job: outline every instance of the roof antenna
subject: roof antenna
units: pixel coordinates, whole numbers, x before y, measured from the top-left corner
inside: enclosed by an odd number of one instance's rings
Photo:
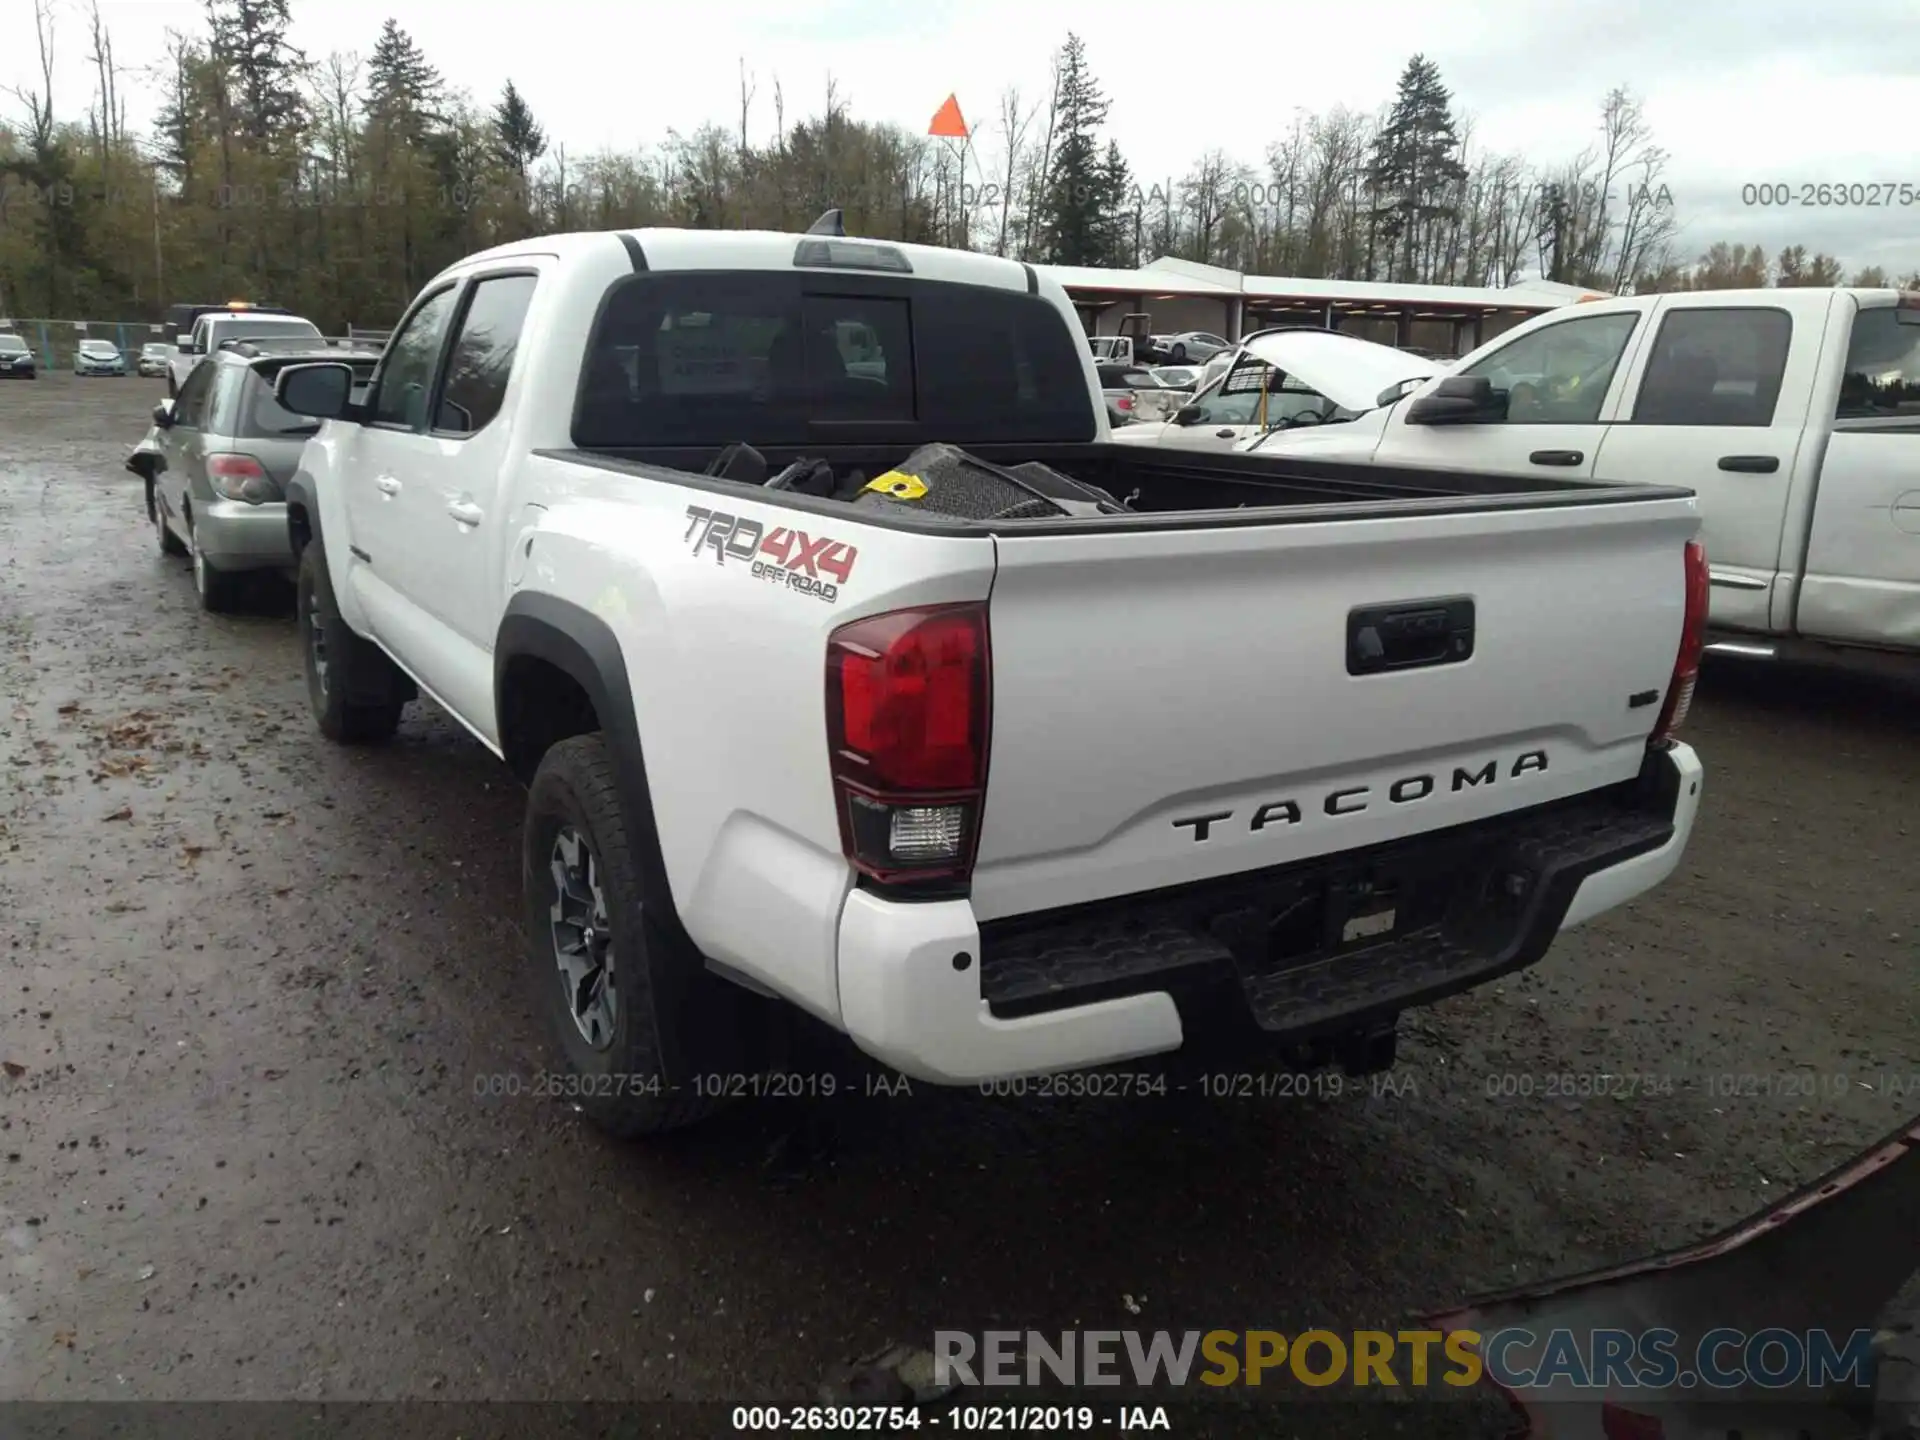
[[[834,208],[826,211],[810,226],[806,233],[812,235],[819,235],[846,238],[842,209]]]

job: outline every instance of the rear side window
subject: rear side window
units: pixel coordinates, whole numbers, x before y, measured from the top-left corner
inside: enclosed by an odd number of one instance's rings
[[[532,275],[483,277],[472,287],[449,358],[435,428],[444,432],[472,435],[494,420],[502,407],[519,340],[538,278]]]
[[[209,362],[215,371],[205,407],[203,429],[216,434],[237,434],[239,426],[242,396],[251,373],[244,366]]]
[[[1892,428],[1891,433],[1911,433],[1920,428],[1920,311],[1879,308],[1861,311],[1854,319],[1847,361],[1836,412],[1836,420],[1905,420],[1911,424]],[[1870,432],[1889,432],[1884,424],[1853,427]]]
[[[594,448],[719,446],[734,441],[789,446],[819,439],[819,426],[883,426],[889,436],[918,432],[949,441],[1092,438],[1094,421],[1076,335],[1049,306],[1033,297],[966,286],[779,273],[714,276],[653,274],[624,279],[610,292],[589,343],[574,424],[574,443]]]
[[[1756,306],[1706,309],[1679,308],[1666,315],[1655,338],[1633,413],[1632,423],[1674,426],[1770,426],[1780,391],[1792,333],[1792,319],[1785,310]]]
[[[241,438],[295,438],[316,433],[319,427],[318,422],[283,409],[273,393],[277,370],[237,369],[246,378],[238,393],[237,415],[232,425],[232,433]],[[353,365],[357,384],[363,384],[371,373],[371,362],[358,362]]]

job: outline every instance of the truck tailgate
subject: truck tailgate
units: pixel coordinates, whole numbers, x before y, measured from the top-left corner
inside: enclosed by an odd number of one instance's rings
[[[1214,527],[999,536],[991,602],[992,736],[981,836],[972,882],[973,909],[983,922],[1273,866],[1471,822],[1630,779],[1638,772],[1672,672],[1684,620],[1684,544],[1699,528],[1694,500],[1667,494],[1552,506],[1325,519],[1299,513]]]

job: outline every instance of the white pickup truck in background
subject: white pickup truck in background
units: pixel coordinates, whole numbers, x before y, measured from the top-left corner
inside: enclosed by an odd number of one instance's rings
[[[1680,861],[1700,798],[1700,762],[1674,736],[1691,696],[1707,594],[1694,497],[1670,486],[1592,484],[1556,471],[1517,479],[1158,451],[1110,442],[1090,350],[1063,290],[1027,265],[968,252],[847,240],[811,235],[664,230],[547,236],[473,256],[431,281],[400,323],[363,400],[344,364],[291,365],[277,382],[283,406],[324,421],[287,492],[308,694],[322,732],[342,742],[385,739],[418,692],[433,698],[529,785],[523,856],[529,973],[592,1118],[630,1135],[688,1122],[765,1061],[790,1005],[821,1019],[909,1077],[960,1084],[1110,1064],[1181,1049],[1203,1066],[1251,1053],[1360,1072],[1391,1063],[1398,1013],[1538,961],[1558,932],[1656,886]]]
[[[175,398],[199,361],[229,340],[296,338],[318,342],[322,339],[321,330],[311,320],[282,313],[267,314],[244,309],[208,311],[195,319],[192,330],[178,337],[174,351],[167,363],[168,395]]]
[[[1527,322],[1468,356],[1445,375],[1348,424],[1280,432],[1239,443],[1253,454],[1507,474],[1560,473],[1611,484],[1655,479],[1697,492],[1712,569],[1711,650],[1756,657],[1846,651],[1907,666],[1920,657],[1920,295],[1885,290],[1781,288],[1639,296],[1584,303]]]

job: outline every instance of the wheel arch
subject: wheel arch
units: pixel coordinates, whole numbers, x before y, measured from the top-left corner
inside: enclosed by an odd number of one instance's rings
[[[320,510],[305,472],[299,472],[285,487],[284,496],[291,553],[297,563],[308,544],[321,536]]]
[[[494,654],[494,696],[501,752],[522,783],[529,783],[548,744],[569,736],[538,724],[526,684],[536,674],[527,663],[561,673],[575,685],[590,707],[593,724],[605,737],[614,759],[622,803],[628,815],[644,822],[628,839],[635,844],[653,893],[671,897],[653,811],[645,759],[623,653],[610,625],[582,607],[550,595],[525,591],[511,597],[497,633]]]
[[[670,1073],[683,1073],[682,1058],[689,1053],[712,1053],[714,1043],[731,1050],[729,1030],[747,993],[713,973],[681,922],[665,865],[626,662],[618,639],[607,622],[574,603],[534,591],[513,595],[497,631],[494,655],[495,708],[501,752],[522,782],[530,781],[548,744],[567,737],[550,726],[543,735],[537,721],[529,728],[529,683],[561,676],[579,689],[612,756],[629,845],[649,895],[648,917],[666,944],[665,964],[651,967],[657,1005],[676,1022],[661,1025],[658,1040]]]

